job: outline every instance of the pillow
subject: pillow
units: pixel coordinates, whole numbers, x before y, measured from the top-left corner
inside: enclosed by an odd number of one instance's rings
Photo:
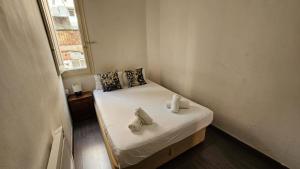
[[[126,73],[124,71],[122,74],[122,78],[123,82],[122,87],[128,88],[129,84]],[[143,76],[144,79],[148,79],[147,78],[145,74],[145,70],[146,69],[142,68]]]
[[[118,77],[118,73],[116,72],[108,72],[106,73],[100,74],[100,79],[102,86],[104,92],[109,91],[117,90],[118,89],[122,89],[119,78]]]
[[[123,79],[123,74],[125,74],[121,71],[116,72],[118,73],[118,77],[122,88],[126,87],[125,86]]]
[[[100,74],[96,74],[94,75],[96,90],[102,90],[102,86],[100,78]],[[126,74],[121,71],[118,72],[118,77],[122,88],[126,87],[126,85],[128,86],[128,83],[126,79],[127,84],[123,83],[125,82],[121,79],[123,79],[123,74]]]
[[[96,90],[102,90],[102,87],[100,79],[100,75],[99,74],[95,74],[94,76],[95,82]]]
[[[130,70],[125,70],[125,72],[128,82],[129,87],[131,87],[147,84],[145,80],[144,81],[143,72],[143,68],[138,68],[140,69]]]
[[[122,78],[124,86],[125,87],[129,88],[128,87],[128,81],[127,76],[125,72],[124,71],[122,75]]]

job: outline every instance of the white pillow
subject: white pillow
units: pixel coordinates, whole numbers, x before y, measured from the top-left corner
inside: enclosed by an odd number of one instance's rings
[[[147,78],[146,79],[145,69],[144,67],[142,71],[145,82]]]
[[[124,87],[128,88],[128,80],[125,72],[122,73],[122,78],[124,86]]]
[[[99,74],[95,74],[94,76],[95,82],[96,90],[102,90],[102,85],[100,79],[100,75]]]
[[[118,73],[118,77],[122,88],[126,87],[123,79],[123,74],[126,74],[121,71],[116,72]],[[127,85],[128,87],[128,84]]]

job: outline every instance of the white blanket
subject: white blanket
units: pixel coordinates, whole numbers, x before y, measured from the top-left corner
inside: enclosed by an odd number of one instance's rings
[[[172,97],[174,93],[151,81],[147,81],[148,84],[109,92],[103,92],[99,90],[94,91],[95,102],[96,102],[97,115],[101,117],[104,123],[105,129],[112,145],[113,150],[122,168],[135,164],[150,156],[156,152],[189,136],[209,125],[213,119],[213,112],[207,108],[190,101],[190,108],[181,110],[176,114],[171,112],[166,108],[165,101]],[[136,133],[132,133],[127,127],[128,123],[132,118],[132,113],[137,107],[141,107],[153,118],[154,124],[142,127],[140,131]]]

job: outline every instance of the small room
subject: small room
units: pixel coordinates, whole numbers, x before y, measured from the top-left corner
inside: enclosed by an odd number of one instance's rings
[[[0,169],[247,169],[300,169],[300,76],[300,1],[295,0],[46,0],[0,0],[0,90]]]

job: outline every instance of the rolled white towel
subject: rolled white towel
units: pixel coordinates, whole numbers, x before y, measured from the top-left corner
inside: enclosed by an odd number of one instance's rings
[[[172,97],[171,104],[170,108],[172,112],[176,113],[179,112],[179,105],[181,96],[180,96],[176,94],[175,93]]]
[[[189,109],[190,108],[190,104],[188,100],[180,100],[179,105],[179,109]],[[169,110],[171,107],[171,101],[167,101],[166,104],[166,106]]]
[[[142,121],[139,117],[135,116],[135,117],[132,121],[128,126],[129,129],[133,132],[141,131],[140,130],[141,128],[143,124],[142,125]]]
[[[135,115],[140,118],[143,124],[148,125],[152,124],[153,123],[153,119],[141,108],[137,108],[139,109],[136,109]]]

